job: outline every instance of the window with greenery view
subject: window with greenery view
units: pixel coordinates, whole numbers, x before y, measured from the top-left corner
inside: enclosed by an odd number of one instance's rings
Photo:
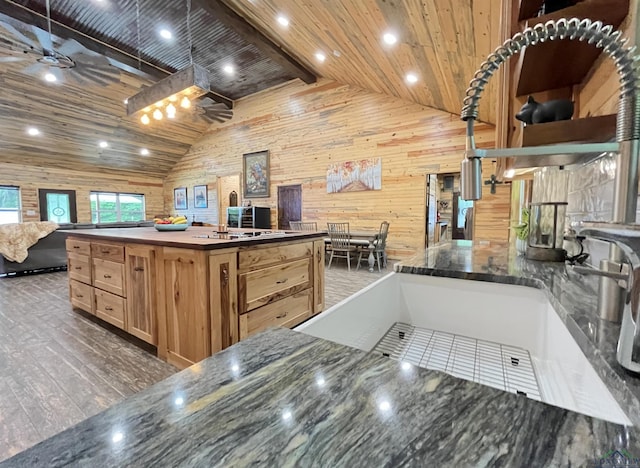
[[[16,223],[20,223],[20,192],[18,187],[6,186],[0,186],[0,224]]]
[[[103,223],[127,221],[141,221],[145,219],[145,204],[144,195],[138,194],[95,192],[91,192],[90,197],[92,220],[93,223]]]

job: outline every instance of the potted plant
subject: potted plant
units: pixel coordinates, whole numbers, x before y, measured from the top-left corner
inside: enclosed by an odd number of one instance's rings
[[[522,207],[520,214],[520,222],[516,225],[512,227],[516,235],[516,249],[519,254],[524,254],[526,250],[527,241],[529,234],[529,215],[530,213],[528,207]]]

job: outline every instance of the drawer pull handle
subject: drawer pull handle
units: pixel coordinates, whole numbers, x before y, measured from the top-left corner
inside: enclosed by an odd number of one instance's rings
[[[83,268],[80,266],[76,266],[75,268],[76,270],[80,270]]]
[[[287,316],[287,312],[285,312],[281,314],[276,316],[277,319],[279,319],[283,318]]]
[[[74,245],[73,247],[74,249],[78,249],[81,247],[78,245]]]
[[[139,271],[144,271],[144,268],[142,267],[134,267],[134,271],[141,272]]]
[[[83,298],[83,295],[81,294],[77,294],[76,297],[79,298]]]
[[[111,277],[111,275],[105,274],[103,275],[105,279],[110,279]]]
[[[113,311],[113,308],[109,306],[105,306],[105,310],[108,311]]]
[[[284,278],[286,279],[276,281],[276,284],[283,284],[287,282],[288,278]]]
[[[102,249],[101,252],[103,254],[109,254],[110,252],[110,250],[108,250]]]

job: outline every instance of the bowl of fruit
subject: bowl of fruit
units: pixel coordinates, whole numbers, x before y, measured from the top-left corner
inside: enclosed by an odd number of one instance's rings
[[[158,218],[154,219],[154,226],[156,230],[161,231],[185,231],[188,227],[187,220],[185,216],[180,216],[174,217],[173,216],[166,218]]]

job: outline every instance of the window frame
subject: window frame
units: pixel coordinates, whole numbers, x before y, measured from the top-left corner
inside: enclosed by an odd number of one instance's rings
[[[141,219],[136,221],[129,221],[132,222],[137,222],[144,221],[146,217],[146,199],[145,195],[141,193],[120,192],[90,191],[90,209],[92,222],[96,224],[114,222],[129,222],[127,221],[122,221],[122,214],[123,212],[120,200],[121,196],[130,196],[141,197],[142,205],[142,211],[134,211],[124,210],[124,213],[141,213]],[[100,209],[100,195],[114,196],[116,201],[115,210],[110,210]],[[101,220],[101,213],[115,213],[116,217],[116,221],[105,221]],[[96,208],[94,211],[92,204],[92,198],[95,194],[96,198]],[[94,212],[96,217],[94,222]]]
[[[22,223],[22,207],[21,190],[19,186],[0,184],[0,190],[4,189],[17,191],[17,196],[18,204],[17,208],[13,208],[9,209],[0,207],[0,212],[17,212],[17,223]],[[0,220],[0,224],[11,224],[13,223],[4,223]]]

